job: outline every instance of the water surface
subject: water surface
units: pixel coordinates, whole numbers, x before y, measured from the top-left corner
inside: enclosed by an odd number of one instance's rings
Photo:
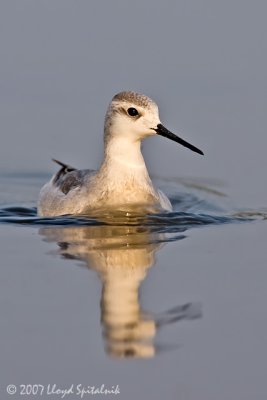
[[[39,189],[47,176],[17,175],[1,177],[0,221],[1,279],[0,301],[1,307],[1,362],[3,366],[2,381],[5,385],[11,383],[55,383],[67,388],[71,384],[120,386],[121,398],[130,399],[143,398],[160,399],[168,393],[168,398],[191,399],[261,399],[265,389],[266,355],[266,260],[265,241],[267,229],[263,211],[251,212],[234,207],[225,193],[213,183],[194,180],[158,181],[161,187],[168,191],[174,205],[174,212],[142,217],[134,215],[126,217],[120,214],[112,217],[106,215],[101,219],[82,217],[39,218],[36,214],[35,201]]]

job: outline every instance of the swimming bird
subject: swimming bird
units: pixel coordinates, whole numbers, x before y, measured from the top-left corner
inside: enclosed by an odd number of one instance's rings
[[[56,216],[70,214],[76,215],[80,214],[87,215],[102,209],[115,211],[132,209],[145,212],[172,211],[172,206],[166,195],[154,187],[148,173],[141,149],[141,140],[154,135],[161,135],[182,145],[203,156],[202,151],[179,137],[164,127],[160,120],[158,106],[153,100],[142,94],[130,91],[124,91],[115,95],[108,107],[105,118],[104,131],[104,159],[98,171],[88,170],[79,170],[54,159],[61,167],[48,183],[44,185],[40,192],[38,203],[38,215],[43,216]]]

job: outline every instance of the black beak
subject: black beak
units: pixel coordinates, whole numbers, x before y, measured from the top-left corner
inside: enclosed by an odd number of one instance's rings
[[[199,149],[187,142],[171,132],[167,129],[161,124],[158,124],[156,129],[154,129],[156,132],[158,134],[176,142],[182,145],[199,154],[204,155],[204,153]]]

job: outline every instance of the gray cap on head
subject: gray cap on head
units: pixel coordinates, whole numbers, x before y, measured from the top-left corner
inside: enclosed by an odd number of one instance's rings
[[[142,94],[131,91],[124,91],[117,94],[113,97],[112,101],[123,101],[128,102],[134,104],[138,106],[144,107],[148,107],[152,105],[155,105],[155,102],[153,100],[146,96]]]

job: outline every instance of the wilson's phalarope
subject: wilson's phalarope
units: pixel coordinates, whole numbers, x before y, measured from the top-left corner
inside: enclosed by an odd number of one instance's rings
[[[109,106],[105,117],[104,136],[104,159],[99,171],[85,170],[78,170],[58,161],[54,160],[62,167],[41,190],[38,203],[38,215],[43,216],[54,216],[68,214],[87,214],[100,209],[124,210],[131,209],[146,210],[146,212],[156,212],[162,210],[172,210],[171,204],[166,195],[154,187],[149,176],[141,151],[141,141],[146,138],[158,134],[179,143],[195,152],[203,155],[203,152],[166,129],[160,122],[158,108],[155,102],[146,96],[135,92],[127,91],[114,96]]]

